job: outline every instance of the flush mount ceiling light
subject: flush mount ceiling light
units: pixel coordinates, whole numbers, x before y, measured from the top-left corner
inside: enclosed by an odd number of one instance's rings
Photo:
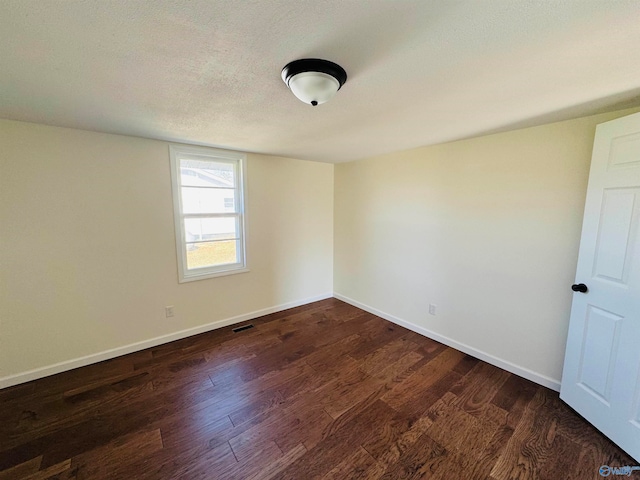
[[[305,103],[315,106],[326,102],[333,97],[336,93],[347,80],[347,75],[344,69],[335,63],[326,60],[318,59],[300,59],[289,63],[282,69],[282,79],[298,99]]]

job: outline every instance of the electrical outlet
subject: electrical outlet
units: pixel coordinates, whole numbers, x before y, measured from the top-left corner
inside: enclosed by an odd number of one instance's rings
[[[436,307],[438,307],[434,304],[429,304],[429,314],[432,315],[436,315]]]
[[[165,312],[166,318],[173,317],[174,315],[174,306],[166,306],[165,308]]]

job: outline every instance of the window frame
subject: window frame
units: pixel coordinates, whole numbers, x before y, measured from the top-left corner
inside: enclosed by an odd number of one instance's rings
[[[178,282],[182,283],[235,274],[249,272],[247,257],[246,239],[247,235],[246,206],[246,153],[236,152],[206,147],[169,144],[173,204],[174,210],[174,224],[178,270]],[[225,214],[209,214],[213,217],[238,217],[239,240],[235,240],[240,247],[241,262],[210,266],[188,270],[187,257],[187,243],[184,225],[187,218],[206,218],[208,214],[187,214],[183,213],[180,160],[185,158],[194,160],[233,164],[235,170],[234,189],[236,200],[235,212]]]

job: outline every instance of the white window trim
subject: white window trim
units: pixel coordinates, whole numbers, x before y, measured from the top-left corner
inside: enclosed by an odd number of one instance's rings
[[[170,157],[172,189],[177,260],[178,266],[178,282],[182,283],[235,274],[249,272],[246,243],[247,233],[247,219],[246,205],[247,201],[246,176],[246,155],[242,153],[211,148],[183,145],[169,145]],[[242,262],[234,264],[208,267],[197,269],[187,270],[186,245],[182,208],[182,200],[180,179],[179,158],[184,155],[200,157],[204,160],[216,160],[236,163],[240,177],[236,179],[236,187],[238,194],[241,234]]]

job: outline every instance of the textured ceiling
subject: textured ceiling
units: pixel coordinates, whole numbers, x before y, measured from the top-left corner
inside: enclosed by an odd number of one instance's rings
[[[209,145],[330,162],[351,160],[383,153],[640,104],[640,1],[610,0],[414,0],[234,0],[228,1],[158,0],[0,0],[0,117],[76,128]],[[298,101],[280,79],[281,68],[293,59],[318,56],[341,64],[349,74],[348,82],[329,103],[314,108]]]

